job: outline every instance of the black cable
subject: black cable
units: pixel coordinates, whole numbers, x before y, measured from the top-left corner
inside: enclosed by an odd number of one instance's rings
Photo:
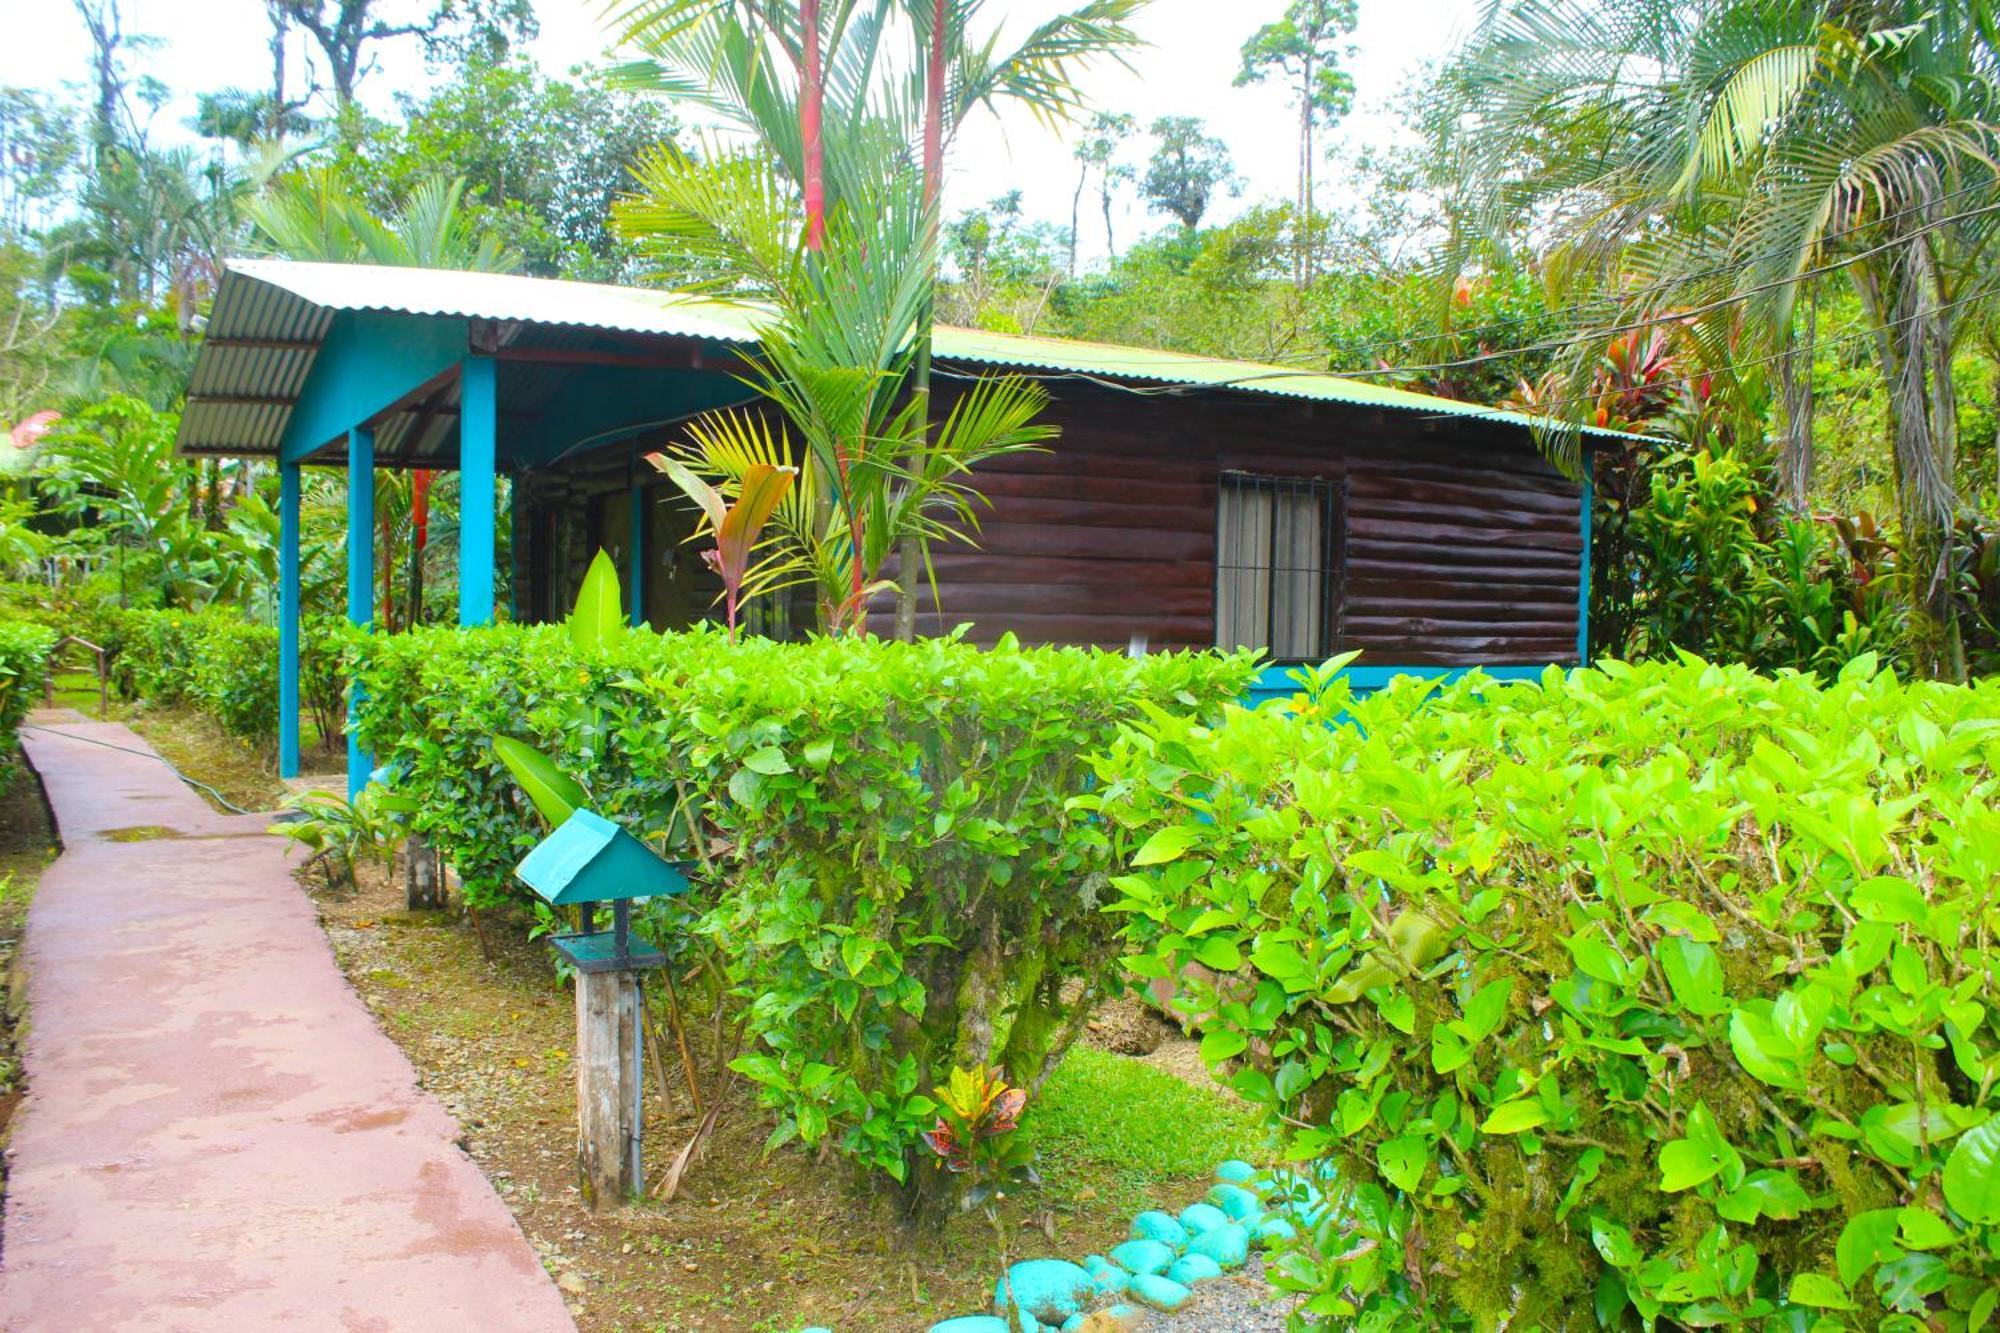
[[[1377,339],[1340,349],[1355,354],[1363,354],[1381,347],[1396,347],[1440,338],[1467,338],[1497,329],[1538,322],[1605,306],[1617,306],[1668,290],[1675,286],[1706,277],[1719,276],[1737,271],[1741,266],[1737,264],[1720,264],[1704,269],[1697,269],[1672,280],[1664,279],[1622,295],[1598,297],[1556,310],[1549,310],[1537,315],[1521,316],[1463,328]],[[1971,193],[2000,189],[2000,180],[1989,180],[1963,187],[1827,234],[1816,243],[1821,247],[1863,230]],[[1332,373],[1351,374],[1356,372],[1337,371]]]
[[[229,800],[213,787],[188,776],[156,751],[135,749],[92,738],[33,724],[22,724],[18,730],[40,732],[61,739],[75,741],[154,760],[165,766],[183,783],[208,794],[212,799],[232,812],[241,815],[259,815],[270,813],[244,809]]]

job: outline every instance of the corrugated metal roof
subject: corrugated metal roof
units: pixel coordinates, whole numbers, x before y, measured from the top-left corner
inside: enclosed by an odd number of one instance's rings
[[[366,311],[482,319],[525,326],[518,334],[536,342],[573,340],[558,329],[744,344],[756,341],[758,315],[749,309],[683,294],[619,286],[486,273],[274,260],[231,260],[225,268],[193,375],[177,444],[186,453],[274,454],[319,344],[337,312]],[[1126,382],[1220,390],[1495,421],[1528,428],[1541,424],[1527,416],[1316,371],[1149,349],[938,326],[934,354],[941,360]],[[539,385],[527,398],[543,398],[553,388]]]

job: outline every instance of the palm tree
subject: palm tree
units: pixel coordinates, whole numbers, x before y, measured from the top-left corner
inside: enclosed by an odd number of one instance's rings
[[[434,178],[415,187],[388,216],[377,215],[337,167],[319,166],[279,178],[246,208],[257,248],[292,259],[325,262],[353,262],[494,272],[517,272],[524,261],[464,205],[465,180]]]
[[[716,479],[725,498],[733,500],[751,467],[808,462],[771,521],[790,566],[817,588],[822,628],[861,633],[886,560],[912,532],[921,550],[977,527],[972,495],[962,478],[982,460],[1043,443],[1053,432],[1033,423],[1047,401],[1039,385],[1012,375],[977,382],[934,436],[922,426],[917,402],[905,391],[931,286],[935,237],[915,173],[900,170],[872,191],[846,188],[826,213],[817,247],[809,237],[782,169],[763,151],[710,146],[699,161],[668,146],[653,153],[638,168],[640,193],[620,206],[614,220],[624,233],[713,275],[716,294],[755,309],[763,323],[745,378],[785,421],[774,435],[765,413],[733,409],[708,414],[691,425],[681,460]]]
[[[1952,482],[1959,420],[1951,357],[1995,290],[1990,247],[2000,203],[1995,137],[2000,137],[2000,4],[1986,0],[1922,7],[1889,0],[1638,0],[1619,6],[1580,0],[1500,0],[1447,73],[1458,258],[1498,235],[1532,227],[1557,239],[1552,265],[1573,300],[1597,299],[1610,316],[1578,337],[1572,364],[1579,382],[1606,335],[1672,318],[1723,367],[1779,363],[1801,353],[1798,312],[1817,282],[1850,281],[1868,314],[1877,366],[1885,388],[1906,572],[1916,610],[1933,631],[1926,655],[1935,671],[1963,673],[1949,586],[1949,535],[1958,505]],[[1797,411],[1781,458],[1797,471],[1809,466],[1809,417]]]
[[[847,192],[871,193],[910,156],[917,160],[922,212],[928,221],[923,315],[916,323],[906,391],[916,406],[909,469],[919,468],[930,424],[930,361],[940,189],[949,142],[973,111],[1006,101],[1021,105],[1049,124],[1068,118],[1085,105],[1075,79],[1088,61],[1138,44],[1127,23],[1149,0],[1093,0],[1036,26],[1014,47],[1002,47],[998,32],[973,33],[982,0],[844,0],[798,7],[758,0],[635,0],[614,12],[622,37],[649,57],[623,71],[627,81],[699,100],[757,138],[802,182],[809,243],[816,243],[826,212]],[[927,563],[922,525],[911,524],[898,548],[897,637],[915,637],[916,571]],[[795,67],[800,84],[794,94],[775,77],[767,52],[774,47]],[[824,73],[810,61],[823,47],[807,43],[823,24]],[[905,33],[910,43],[900,51],[892,41]]]

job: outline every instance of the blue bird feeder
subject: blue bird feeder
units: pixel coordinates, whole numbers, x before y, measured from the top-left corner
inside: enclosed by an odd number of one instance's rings
[[[678,895],[690,887],[682,865],[662,858],[622,827],[591,811],[578,808],[516,866],[516,875],[550,905],[579,905],[582,919],[581,932],[556,936],[551,943],[582,973],[653,969],[666,964],[665,956],[654,949],[633,948],[630,936],[630,902],[635,899]],[[609,901],[614,911],[611,931],[592,930],[595,904]]]

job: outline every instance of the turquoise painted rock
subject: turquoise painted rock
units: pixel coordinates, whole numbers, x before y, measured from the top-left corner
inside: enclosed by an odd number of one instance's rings
[[[1098,1295],[1111,1295],[1122,1294],[1129,1284],[1130,1274],[1116,1264],[1100,1255],[1090,1254],[1081,1259],[1081,1266],[1091,1274]]]
[[[1164,1274],[1171,1280],[1190,1287],[1199,1282],[1222,1276],[1222,1268],[1211,1258],[1199,1253],[1182,1256]]]
[[[1190,1243],[1189,1255],[1199,1254],[1210,1258],[1226,1271],[1241,1267],[1248,1260],[1250,1233],[1246,1227],[1238,1223],[1231,1223],[1205,1232]]]
[[[1163,1312],[1171,1313],[1179,1309],[1187,1300],[1191,1293],[1187,1287],[1160,1274],[1145,1274],[1134,1280],[1132,1287],[1132,1295],[1141,1302]]]
[[[1060,1333],[1073,1333],[1082,1328],[1085,1322],[1085,1317],[1081,1312],[1069,1317],[1060,1327]]]
[[[1258,1244],[1268,1247],[1283,1242],[1295,1239],[1297,1234],[1296,1228],[1286,1219],[1275,1216],[1266,1216],[1257,1223],[1253,1237]]]
[[[1043,1323],[1058,1326],[1071,1315],[1079,1312],[1097,1294],[1093,1275],[1080,1265],[1057,1259],[1034,1259],[1014,1264],[1003,1281],[996,1282],[993,1307],[997,1314],[1007,1315],[1007,1286],[1011,1284],[1013,1301],[1023,1313]]]
[[[1190,1238],[1187,1229],[1173,1216],[1163,1211],[1152,1210],[1139,1214],[1134,1220],[1131,1230],[1132,1238],[1154,1240],[1166,1245],[1177,1253],[1184,1250]]]
[[[1248,1163],[1233,1159],[1221,1163],[1215,1172],[1216,1178],[1220,1182],[1246,1186],[1251,1185],[1258,1175],[1257,1169]]]
[[[1170,1266],[1176,1256],[1172,1249],[1157,1240],[1137,1239],[1122,1243],[1110,1251],[1110,1259],[1133,1275],[1149,1275],[1161,1273]]]
[[[974,1315],[948,1319],[931,1326],[928,1333],[1012,1333],[1004,1319],[987,1315]]]
[[[1263,1206],[1257,1194],[1241,1186],[1227,1183],[1218,1183],[1209,1190],[1207,1201],[1219,1208],[1233,1222],[1249,1222],[1262,1214]]]
[[[1198,1203],[1189,1206],[1180,1213],[1179,1220],[1192,1237],[1199,1237],[1202,1233],[1230,1223],[1229,1216],[1211,1204]]]

